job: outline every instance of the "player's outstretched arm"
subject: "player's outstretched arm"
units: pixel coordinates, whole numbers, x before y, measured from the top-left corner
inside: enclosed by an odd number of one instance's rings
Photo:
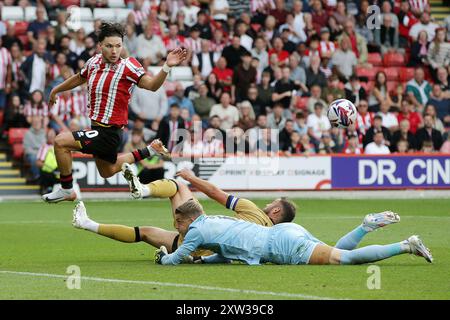
[[[176,66],[186,59],[187,55],[187,49],[177,48],[169,53],[167,56],[166,61],[163,67],[159,73],[155,76],[151,77],[147,75],[142,76],[138,84],[139,87],[145,89],[152,91],[156,91],[161,87],[165,80],[169,72],[171,67]]]
[[[216,201],[224,206],[226,206],[229,194],[220,189],[216,186],[208,182],[195,176],[191,171],[187,169],[183,169],[176,174],[192,184],[192,186],[212,199]]]
[[[224,257],[221,255],[217,253],[214,254],[209,256],[201,256],[199,260],[196,260],[200,262],[194,262],[197,263],[216,264],[228,264],[232,262],[232,260]]]
[[[168,265],[177,265],[183,263],[186,257],[190,255],[194,251],[203,243],[203,238],[200,232],[197,228],[191,228],[186,235],[182,245],[174,252],[170,254],[167,253],[167,249],[165,250],[162,248],[156,251],[155,259],[155,263],[159,264]]]
[[[49,107],[51,107],[55,104],[56,100],[56,95],[59,93],[66,91],[71,90],[83,84],[87,81],[87,79],[81,76],[79,72],[66,80],[65,81],[54,88],[52,90],[50,94],[49,101]]]

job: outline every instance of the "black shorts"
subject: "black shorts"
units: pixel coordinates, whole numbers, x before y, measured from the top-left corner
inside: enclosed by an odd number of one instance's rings
[[[113,127],[92,126],[92,128],[88,130],[83,130],[72,132],[75,140],[80,142],[81,146],[81,153],[91,154],[98,158],[114,164],[117,160],[117,156],[121,145],[123,132],[121,128]]]

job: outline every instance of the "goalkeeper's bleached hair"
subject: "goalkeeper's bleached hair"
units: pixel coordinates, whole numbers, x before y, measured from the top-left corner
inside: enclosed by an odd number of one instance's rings
[[[181,205],[176,208],[175,211],[176,214],[180,214],[186,216],[194,217],[204,213],[203,207],[202,206],[199,202],[194,199],[190,199]]]

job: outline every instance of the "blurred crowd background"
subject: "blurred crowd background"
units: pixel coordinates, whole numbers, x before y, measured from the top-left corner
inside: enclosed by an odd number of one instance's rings
[[[123,55],[137,57],[150,75],[159,71],[168,52],[179,46],[189,49],[189,57],[182,66],[175,68],[162,88],[154,93],[135,87],[129,107],[129,124],[123,142],[123,153],[144,146],[159,137],[173,153],[183,156],[221,156],[225,153],[269,155],[278,153],[284,156],[340,153],[351,154],[380,154],[418,152],[450,152],[450,15],[438,23],[431,18],[428,0],[389,1],[347,0],[153,0],[86,0],[14,1],[1,1],[0,44],[0,138],[10,143],[13,157],[25,164],[30,182],[53,178],[56,169],[52,148],[55,135],[64,130],[72,131],[90,127],[86,86],[60,95],[54,107],[47,104],[51,89],[79,71],[87,60],[97,53],[97,33],[102,19],[122,22],[126,27]],[[358,108],[357,123],[346,129],[331,128],[326,113],[329,103],[340,98],[350,99]],[[147,180],[160,177],[163,172],[161,159],[148,159],[139,164],[139,173]],[[368,6],[378,5],[381,15],[369,16]],[[182,128],[194,133],[188,138],[179,137]],[[71,5],[82,7],[80,11],[68,10]]]

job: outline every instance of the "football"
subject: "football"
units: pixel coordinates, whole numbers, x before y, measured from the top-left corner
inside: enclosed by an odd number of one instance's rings
[[[327,112],[327,116],[330,122],[333,127],[347,128],[350,125],[356,123],[357,112],[356,108],[352,102],[348,100],[344,99],[338,99],[331,103]]]

